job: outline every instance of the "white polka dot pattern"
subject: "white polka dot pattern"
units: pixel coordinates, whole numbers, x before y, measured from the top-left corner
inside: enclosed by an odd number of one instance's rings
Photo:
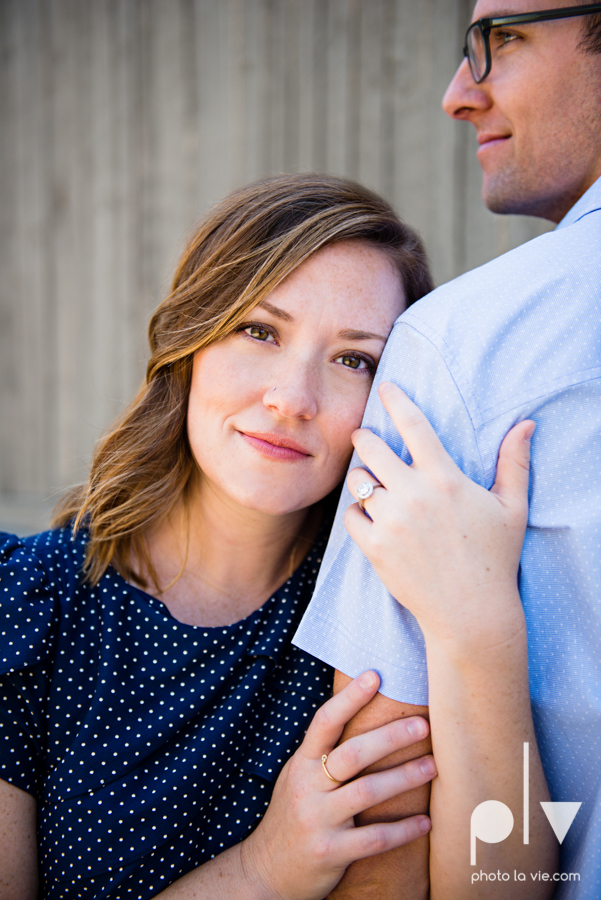
[[[75,540],[63,529],[21,540],[0,534],[0,601],[2,612],[0,663],[0,777],[37,796],[41,870],[46,900],[81,897],[150,898],[189,870],[242,840],[262,817],[281,768],[300,743],[313,714],[331,693],[332,670],[289,643],[314,586],[324,534],[293,576],[260,609],[239,623],[221,628],[193,627],[173,619],[162,602],[131,586],[110,569],[93,590],[79,578],[86,537]]]
[[[532,445],[529,525],[522,558],[520,587],[528,627],[531,695],[539,745],[553,801],[582,801],[582,806],[561,848],[563,872],[579,872],[580,880],[561,885],[555,897],[597,900],[601,895],[601,793],[598,746],[601,739],[601,179],[587,192],[555,231],[542,236],[440,288],[408,310],[396,324],[381,361],[363,421],[407,461],[411,459],[376,394],[381,380],[396,381],[427,415],[454,461],[473,479],[488,488],[493,484],[499,445],[511,425],[528,417],[538,422]],[[427,704],[427,672],[423,636],[414,618],[386,592],[367,561],[345,531],[341,517],[353,498],[344,490],[312,602],[293,641],[352,677],[373,666],[381,673],[383,693],[404,703]],[[350,466],[361,464],[356,455]]]

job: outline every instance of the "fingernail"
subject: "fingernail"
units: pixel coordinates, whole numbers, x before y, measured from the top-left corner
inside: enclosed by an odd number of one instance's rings
[[[426,724],[424,720],[419,718],[415,718],[407,723],[407,730],[412,737],[418,738],[424,737],[427,733],[427,728]]]
[[[428,833],[431,829],[431,821],[427,817],[423,817],[420,821],[419,825],[420,829],[423,833]]]
[[[392,387],[393,386],[391,382],[385,381],[380,384],[379,389],[380,392],[384,392],[389,391]]]
[[[530,426],[524,433],[524,438],[523,438],[525,442],[529,442],[534,434],[536,427],[536,423],[531,421]]]
[[[420,761],[420,769],[424,775],[431,776],[435,775],[437,772],[433,757],[426,757]]]
[[[375,673],[370,671],[363,674],[359,679],[359,683],[361,687],[367,690],[373,688],[378,683],[378,679]]]

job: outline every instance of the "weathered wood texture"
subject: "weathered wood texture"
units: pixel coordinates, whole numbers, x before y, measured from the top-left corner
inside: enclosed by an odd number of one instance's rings
[[[272,173],[314,170],[351,176],[381,191],[425,237],[439,284],[547,229],[537,220],[494,217],[479,202],[480,179],[470,126],[453,123],[439,109],[444,89],[455,68],[471,4],[465,0],[0,0],[0,521],[24,531],[41,526],[54,492],[83,477],[94,440],[134,392],[144,370],[146,320],[165,290],[188,228],[213,203],[237,185]]]

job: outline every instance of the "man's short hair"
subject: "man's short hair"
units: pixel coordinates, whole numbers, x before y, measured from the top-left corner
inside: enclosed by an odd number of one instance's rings
[[[601,53],[601,13],[589,15],[584,17],[584,25],[583,36],[580,45],[585,51],[596,53]]]

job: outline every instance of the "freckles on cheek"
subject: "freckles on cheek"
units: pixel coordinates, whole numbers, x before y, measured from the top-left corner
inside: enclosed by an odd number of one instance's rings
[[[352,455],[353,448],[350,439],[350,435],[354,429],[351,429],[348,440],[342,444],[341,440],[333,452],[332,450],[330,475],[332,488],[344,480]]]
[[[341,421],[339,427],[348,437],[349,444],[353,432],[360,427],[362,422],[369,395],[369,390],[366,390],[365,394],[360,401],[353,404],[349,404],[345,409],[341,410]]]
[[[364,403],[358,406],[345,409],[341,409],[333,428],[336,455],[340,460],[341,469],[345,470],[353,451],[351,440],[352,435],[355,430],[360,427],[362,421],[364,409]]]

